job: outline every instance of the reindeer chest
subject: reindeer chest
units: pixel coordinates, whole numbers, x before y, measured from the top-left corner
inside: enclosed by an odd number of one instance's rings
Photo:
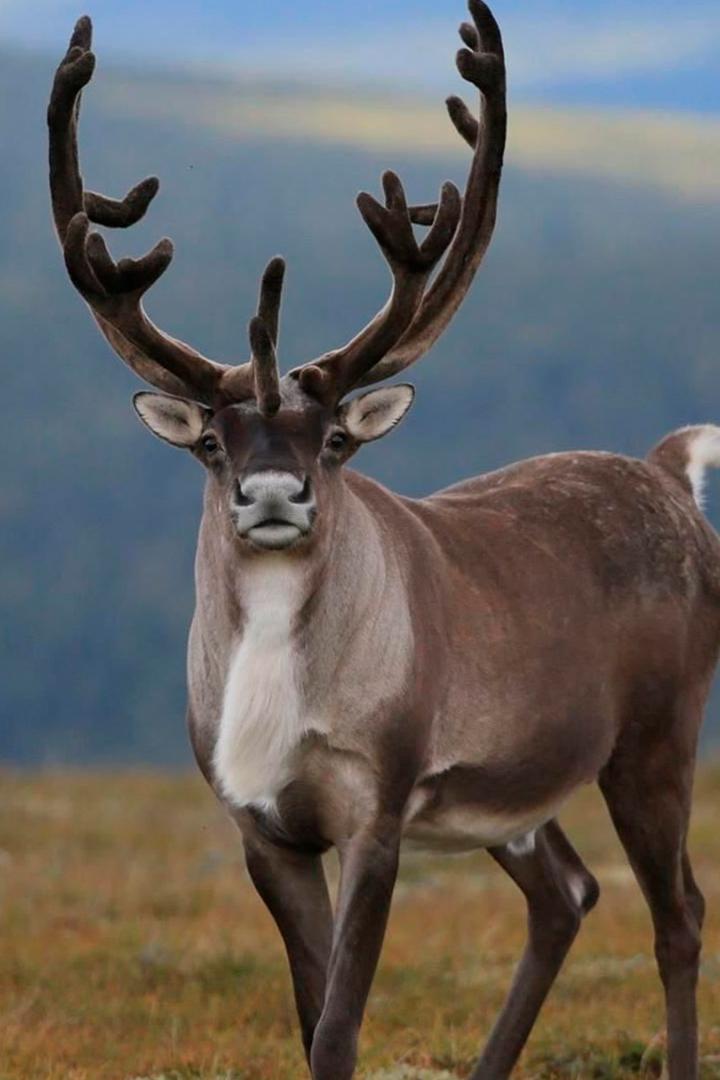
[[[244,591],[245,621],[230,653],[214,755],[215,775],[225,796],[236,806],[272,804],[278,792],[291,778],[298,747],[308,729],[307,715],[302,688],[302,661],[297,644],[295,628],[301,597],[301,583],[295,568],[281,564],[257,569],[248,574]]]
[[[266,560],[248,577],[243,594],[246,618],[229,656],[213,758],[215,777],[222,792],[233,805],[274,809],[279,794],[291,781],[317,775],[313,736],[321,736],[323,760],[331,771],[337,761],[339,777],[345,774],[345,755],[367,756],[370,728],[396,696],[406,677],[409,653],[409,624],[404,607],[398,617],[398,604],[380,605],[356,624],[340,620],[344,630],[320,614],[315,661],[297,628],[303,603],[303,582],[292,562]]]

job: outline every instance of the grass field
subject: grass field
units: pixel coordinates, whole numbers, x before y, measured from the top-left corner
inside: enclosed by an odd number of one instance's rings
[[[141,774],[22,774],[0,771],[0,1080],[287,1080],[305,1075],[280,939],[245,876],[238,839],[199,778]],[[404,861],[386,944],[363,1030],[359,1076],[374,1080],[432,1080],[465,1075],[499,1007],[524,937],[524,904],[519,893],[485,854],[442,859],[408,856]],[[532,1037],[516,1075],[527,1078],[620,1078],[657,1073],[640,1059],[662,1027],[661,990],[654,966],[648,915],[595,792],[588,790],[569,805],[562,821],[604,890],[598,908],[590,915]],[[695,868],[709,905],[701,986],[703,1076],[720,1078],[720,767],[700,774],[692,834]]]

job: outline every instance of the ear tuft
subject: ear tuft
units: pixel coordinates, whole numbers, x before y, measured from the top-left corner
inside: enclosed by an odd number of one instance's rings
[[[196,444],[202,433],[211,411],[190,400],[147,391],[140,391],[133,396],[133,405],[138,416],[154,435],[177,447],[188,448]]]
[[[376,389],[353,399],[341,407],[339,419],[349,434],[360,443],[372,441],[385,435],[402,420],[412,404],[415,394],[414,387],[408,384],[401,384]]]

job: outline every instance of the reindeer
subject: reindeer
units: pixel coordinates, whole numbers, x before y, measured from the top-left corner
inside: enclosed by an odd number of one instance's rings
[[[653,916],[657,960],[666,995],[670,1077],[679,1080],[697,1077],[696,986],[704,905],[686,849],[696,742],[720,641],[720,544],[699,510],[705,467],[720,464],[720,427],[692,427],[671,434],[642,461],[599,451],[553,454],[521,462],[418,500],[403,498],[345,466],[362,444],[384,436],[402,419],[414,399],[412,386],[391,384],[346,397],[408,369],[438,339],[469,289],[493,233],[506,132],[505,68],[500,31],[484,2],[469,0],[473,22],[460,26],[459,73],[480,91],[480,120],[455,96],[448,100],[450,119],[474,152],[465,193],[446,183],[436,204],[409,207],[398,176],[384,174],[384,205],[362,193],[357,204],[390,267],[393,289],[383,309],[348,343],[279,377],[276,354],[284,262],[273,258],[262,279],[257,312],[249,324],[251,359],[234,367],[217,364],[156,327],[143,310],[142,297],[172,260],[172,244],[164,239],[144,258],[115,261],[91,224],[125,228],[141,218],[159,187],[148,178],[118,202],[84,189],[77,160],[79,99],[94,70],[89,18],[80,19],[56,75],[48,113],[53,214],[69,275],[119,358],[159,392],[137,392],[134,409],[153,434],[192,453],[208,470],[196,562],[197,605],[189,638],[189,730],[199,768],[241,830],[249,875],[277,924],[287,951],[307,1060],[314,1080],[346,1080],[354,1074],[359,1029],[382,944],[403,840],[443,851],[486,849],[525,894],[529,937],[508,998],[472,1077],[496,1080],[509,1076],[583,918],[598,900],[598,885],[555,820],[560,805],[579,785],[597,781]],[[334,846],[342,869],[334,913],[320,857]],[[419,243],[412,225],[430,230]]]

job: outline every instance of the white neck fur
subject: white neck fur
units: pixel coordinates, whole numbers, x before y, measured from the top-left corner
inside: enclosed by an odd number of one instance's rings
[[[270,807],[279,791],[289,779],[294,751],[304,732],[304,710],[301,696],[297,654],[293,638],[294,623],[302,601],[302,571],[292,560],[280,555],[260,557],[243,578],[242,593],[245,621],[242,633],[231,656],[214,759],[215,772],[223,792],[235,806],[254,804]]]

